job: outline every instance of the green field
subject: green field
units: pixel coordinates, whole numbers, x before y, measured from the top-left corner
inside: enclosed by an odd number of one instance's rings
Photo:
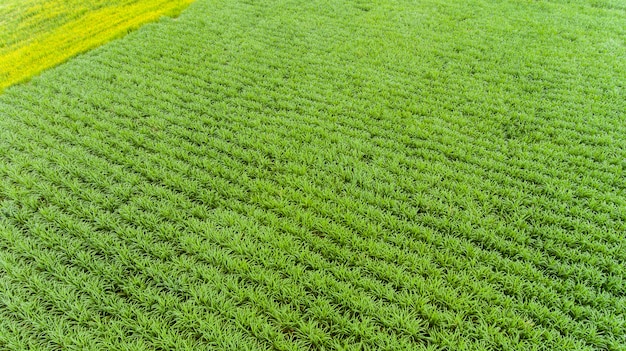
[[[626,350],[626,6],[623,1],[595,0],[512,1],[481,0],[225,1],[197,0],[176,19],[164,18],[41,74],[26,83],[7,88],[0,96],[0,350]]]

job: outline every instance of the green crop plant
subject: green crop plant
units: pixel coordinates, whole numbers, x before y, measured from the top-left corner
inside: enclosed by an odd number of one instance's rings
[[[165,350],[626,350],[626,103],[624,89],[626,82],[626,10],[620,1],[361,1],[225,1],[197,0],[176,19],[163,18],[4,91],[0,96],[0,349]]]

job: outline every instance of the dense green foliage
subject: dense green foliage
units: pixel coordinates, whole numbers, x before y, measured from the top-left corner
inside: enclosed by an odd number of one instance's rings
[[[308,350],[312,349],[431,350],[626,350],[626,177],[626,59],[626,10],[620,1],[345,1],[198,1],[175,20],[163,19],[4,92],[0,97],[0,349],[142,350],[151,349]]]

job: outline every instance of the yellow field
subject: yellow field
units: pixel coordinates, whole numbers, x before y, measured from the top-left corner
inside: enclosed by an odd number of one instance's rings
[[[155,20],[164,15],[175,15],[194,0],[19,0],[5,0],[0,3],[0,90],[29,78],[45,69],[63,62],[71,57],[122,35],[128,31],[148,22]]]

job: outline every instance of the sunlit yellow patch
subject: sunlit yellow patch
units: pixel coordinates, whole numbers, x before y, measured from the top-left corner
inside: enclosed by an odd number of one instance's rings
[[[6,0],[0,3],[0,90],[19,82],[24,81],[45,69],[56,65],[75,55],[100,45],[148,22],[153,21],[164,15],[175,15],[194,0],[24,0]]]

